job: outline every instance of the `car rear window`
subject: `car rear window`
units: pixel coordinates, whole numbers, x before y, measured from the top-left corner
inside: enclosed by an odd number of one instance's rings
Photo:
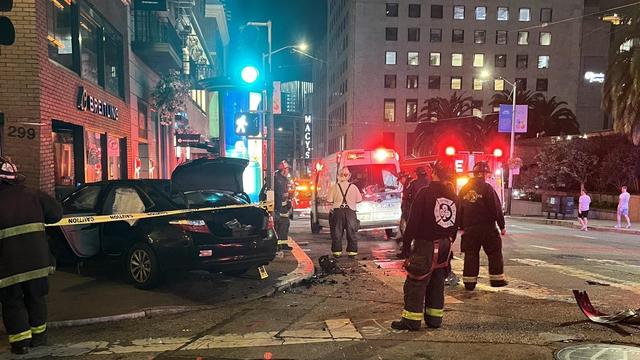
[[[245,204],[246,202],[236,197],[226,193],[213,191],[196,191],[194,192],[190,192],[179,194],[172,196],[172,201],[181,206],[189,208],[196,207],[206,207],[221,206]]]

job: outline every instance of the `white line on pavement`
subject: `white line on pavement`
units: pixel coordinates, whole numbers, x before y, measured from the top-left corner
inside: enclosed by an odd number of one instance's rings
[[[581,238],[592,239],[596,239],[598,238],[584,235],[580,235],[574,234],[573,236]]]
[[[523,226],[510,224],[509,226],[511,226],[511,227],[523,230],[529,231],[533,231],[533,229],[526,227]]]
[[[554,251],[558,251],[558,249],[549,247],[534,245],[529,245],[532,247],[548,250]]]

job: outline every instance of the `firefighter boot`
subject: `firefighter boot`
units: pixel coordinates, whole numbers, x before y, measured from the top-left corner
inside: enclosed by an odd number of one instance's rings
[[[503,274],[493,275],[490,274],[490,283],[491,287],[503,287],[508,285],[508,283],[506,280],[504,273]]]
[[[20,355],[27,354],[29,351],[29,346],[31,342],[31,338],[27,339],[16,342],[11,343],[11,352],[14,354]]]
[[[396,330],[401,330],[418,331],[420,328],[421,322],[418,322],[417,325],[408,321],[404,319],[398,321],[394,321],[391,323],[391,327]]]

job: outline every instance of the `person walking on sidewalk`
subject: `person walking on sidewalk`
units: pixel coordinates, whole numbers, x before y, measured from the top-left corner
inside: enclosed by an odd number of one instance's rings
[[[579,199],[578,219],[581,225],[581,231],[588,231],[588,216],[590,205],[591,199],[584,189],[582,189]]]
[[[53,223],[59,221],[63,214],[62,206],[52,197],[40,191],[27,189],[22,184],[25,179],[14,164],[7,159],[0,157],[0,199],[2,199],[2,210],[0,214],[0,302],[2,306],[2,315],[12,352],[16,354],[27,354],[30,346],[40,346],[46,344],[47,314],[46,296],[48,292],[48,275],[52,273],[54,268],[45,232],[45,223]]]
[[[418,193],[411,208],[403,243],[404,252],[408,255],[404,265],[407,275],[404,286],[404,307],[401,320],[392,322],[392,328],[400,330],[419,330],[423,319],[428,327],[435,328],[441,327],[444,309],[444,290],[451,245],[456,236],[457,230],[457,206],[458,200],[453,187],[450,183],[454,173],[453,164],[441,162],[436,162],[433,167],[433,182]]]
[[[480,260],[479,252],[482,247],[488,256],[489,264],[490,285],[494,287],[502,287],[508,284],[505,277],[503,261],[501,236],[506,235],[505,221],[500,200],[495,190],[486,180],[492,174],[489,165],[485,162],[477,162],[473,168],[473,177],[461,190],[459,194],[462,238],[461,243],[461,249],[464,254],[464,260],[463,281],[466,289],[470,291],[475,289],[479,272]]]
[[[338,179],[337,183],[333,185],[329,192],[328,201],[333,204],[333,209],[332,220],[333,224],[331,233],[332,243],[331,249],[334,257],[340,257],[342,254],[342,240],[346,230],[347,239],[347,253],[350,258],[354,258],[357,254],[358,250],[357,238],[358,224],[356,209],[357,203],[362,202],[363,198],[357,186],[349,182],[351,175],[350,171],[347,167],[343,167],[338,174]]]
[[[619,201],[617,209],[617,223],[616,228],[621,228],[621,216],[625,217],[627,224],[626,228],[628,229],[632,227],[631,226],[629,215],[629,209],[630,195],[627,191],[627,187],[622,185],[621,189],[621,193],[619,196]]]

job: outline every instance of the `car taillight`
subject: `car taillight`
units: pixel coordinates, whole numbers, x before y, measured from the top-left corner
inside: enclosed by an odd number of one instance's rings
[[[168,223],[174,225],[175,225],[188,232],[199,233],[209,233],[209,229],[204,221],[205,220],[175,220]]]

